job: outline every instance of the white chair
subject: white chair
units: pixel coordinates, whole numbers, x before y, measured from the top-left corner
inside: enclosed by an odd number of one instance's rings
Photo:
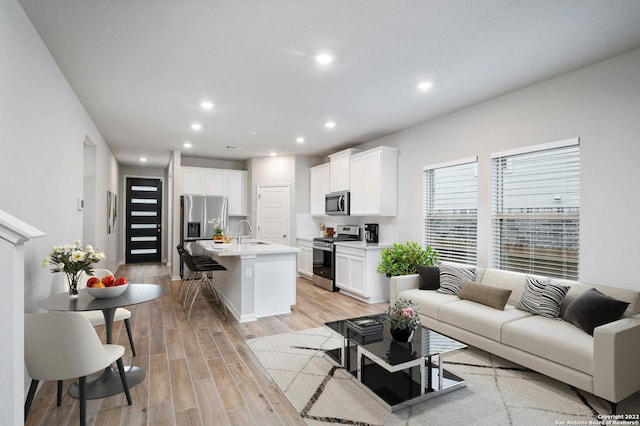
[[[85,388],[87,375],[101,371],[116,361],[128,405],[132,404],[131,398],[126,379],[122,358],[125,351],[124,346],[111,344],[103,345],[90,322],[83,316],[68,312],[57,312],[42,314],[25,314],[25,362],[28,374],[32,379],[25,406],[25,422],[39,382],[43,380],[58,380],[58,394],[57,405],[60,406],[62,385],[62,380],[79,378],[80,426],[85,425],[86,411],[86,403]]]
[[[124,308],[117,308],[114,315],[114,321],[124,321],[131,349],[133,356],[136,356],[136,353],[133,338],[129,320],[131,316],[131,312]],[[93,326],[104,325],[105,323],[104,316],[102,311],[87,311],[85,312],[80,312],[80,314],[86,317]],[[100,278],[109,275],[113,275],[111,271],[107,269],[95,269],[90,276],[83,273],[78,284],[79,289],[86,287],[87,280],[92,276]]]

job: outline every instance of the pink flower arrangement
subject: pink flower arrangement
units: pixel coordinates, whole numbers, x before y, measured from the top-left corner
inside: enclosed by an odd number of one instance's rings
[[[416,306],[411,300],[403,299],[398,299],[394,305],[389,307],[386,312],[386,317],[389,324],[390,328],[401,329],[408,329],[413,330],[417,329],[420,324],[420,319],[415,308]]]

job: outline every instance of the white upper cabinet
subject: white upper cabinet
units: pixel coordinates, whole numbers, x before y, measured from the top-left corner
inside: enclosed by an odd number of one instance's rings
[[[217,169],[194,167],[182,167],[182,194],[199,195],[222,195],[228,197],[228,214],[231,216],[247,216],[247,171],[235,170]]]
[[[247,181],[248,171],[230,170],[227,173],[227,191],[229,215],[246,216],[247,214]]]
[[[228,194],[227,184],[228,180],[227,176],[228,172],[227,170],[219,169],[205,169],[205,188],[204,195],[216,195],[227,196]]]
[[[345,191],[350,190],[350,159],[352,155],[359,151],[352,149],[347,149],[334,154],[329,155],[330,161],[330,192]]]
[[[203,169],[199,168],[182,167],[182,195],[204,195],[205,189],[204,174]]]
[[[310,168],[310,215],[325,215],[325,195],[330,192],[330,163],[320,165]]]
[[[397,149],[389,147],[377,147],[351,156],[350,163],[351,205],[351,215],[364,215],[395,216],[397,212]]]

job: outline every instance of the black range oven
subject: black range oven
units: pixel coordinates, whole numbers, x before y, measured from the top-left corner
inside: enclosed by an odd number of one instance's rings
[[[337,226],[338,233],[336,237],[319,237],[313,239],[313,284],[329,291],[339,291],[334,282],[335,270],[335,247],[334,242],[339,241],[360,241],[360,231],[358,226],[344,225]]]

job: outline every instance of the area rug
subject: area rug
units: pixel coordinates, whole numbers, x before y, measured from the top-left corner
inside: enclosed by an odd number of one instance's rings
[[[341,347],[342,337],[326,326],[307,330],[248,340],[249,346],[294,407],[308,425],[338,424],[353,425],[514,425],[607,424],[605,416],[611,413],[608,403],[592,395],[483,351],[471,347],[458,351],[447,358],[447,369],[466,380],[467,386],[401,410],[391,413],[359,386],[357,380],[326,355],[323,351]],[[640,413],[640,395],[636,394],[620,403],[618,413]]]

